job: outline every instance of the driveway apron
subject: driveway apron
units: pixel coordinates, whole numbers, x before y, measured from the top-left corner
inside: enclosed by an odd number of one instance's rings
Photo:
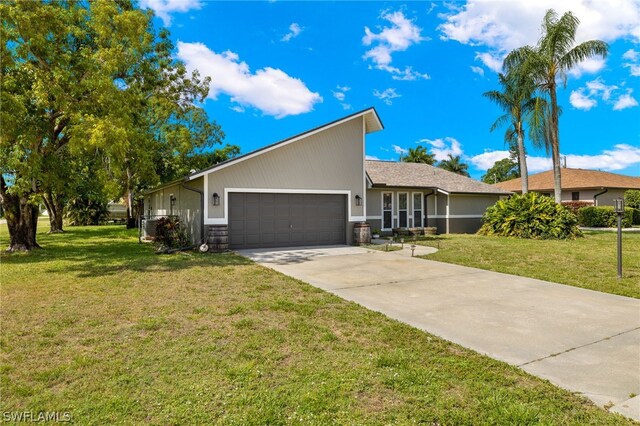
[[[601,406],[612,406],[611,410],[640,421],[640,387],[640,300],[532,279],[411,257],[410,249],[393,252],[381,252],[357,247],[335,246],[272,250],[244,250],[239,253],[263,265],[448,340],[513,365],[571,391],[579,392]],[[436,250],[419,246],[415,255],[427,254]]]

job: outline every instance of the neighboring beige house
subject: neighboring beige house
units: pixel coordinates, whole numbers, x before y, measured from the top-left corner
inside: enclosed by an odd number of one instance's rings
[[[228,235],[229,247],[233,249],[268,247],[307,246],[352,243],[354,224],[368,220],[376,228],[387,230],[398,227],[437,226],[439,232],[473,232],[479,228],[481,215],[487,207],[509,192],[428,165],[386,162],[365,161],[365,135],[384,129],[375,109],[370,108],[190,175],[180,180],[149,191],[145,196],[145,211],[147,215],[179,215],[188,226],[195,242],[207,239],[207,235]]]
[[[640,177],[635,177],[594,170],[567,168],[561,168],[562,202],[576,201],[589,202],[595,205],[614,205],[614,199],[624,196],[624,192],[629,189],[640,189]],[[530,175],[528,180],[529,190],[552,196],[554,191],[554,181],[553,170]],[[513,192],[521,193],[521,177],[507,181],[495,184],[497,188]]]

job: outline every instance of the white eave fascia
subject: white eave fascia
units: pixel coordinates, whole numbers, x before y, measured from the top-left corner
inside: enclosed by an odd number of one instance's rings
[[[358,113],[354,114],[335,121],[303,133],[281,142],[277,142],[270,146],[268,146],[247,154],[220,164],[219,166],[210,168],[186,177],[187,180],[192,180],[209,174],[249,159],[277,149],[331,128],[357,118],[366,116],[368,114],[373,114],[376,122],[380,127],[379,129],[369,131],[368,133],[379,130],[383,128],[382,124],[374,108],[370,108]]]
[[[436,191],[439,192],[440,192],[446,195],[450,195],[450,193],[446,191],[439,188],[436,188]]]

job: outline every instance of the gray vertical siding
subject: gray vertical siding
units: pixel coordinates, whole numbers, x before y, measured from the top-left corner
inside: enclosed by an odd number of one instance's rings
[[[450,215],[477,215],[482,216],[487,208],[495,204],[499,199],[499,195],[487,195],[465,194],[454,194],[450,196]]]
[[[144,215],[160,216],[172,214],[180,217],[181,222],[185,225],[194,243],[199,243],[201,232],[201,203],[199,194],[182,188],[179,183],[177,184],[159,189],[145,196]],[[202,190],[203,188],[203,178],[199,178],[192,181],[185,183],[185,186]],[[172,193],[177,198],[172,213],[170,203],[170,197]]]
[[[224,219],[225,207],[224,191],[228,188],[260,189],[267,193],[269,189],[278,190],[286,189],[311,191],[316,190],[330,191],[335,190],[352,192],[349,201],[351,217],[364,217],[364,204],[356,207],[355,196],[365,197],[364,160],[364,117],[360,116],[348,121],[293,142],[256,155],[224,168],[212,170],[206,177],[208,181],[207,195],[208,211],[208,219]],[[212,197],[214,191],[221,195],[220,205],[214,207]]]
[[[397,217],[398,213],[397,196],[398,192],[408,192],[411,200],[410,205],[410,217],[412,213],[412,193],[417,192],[422,192],[426,210],[426,219],[424,226],[436,227],[439,233],[447,233],[447,203],[449,203],[449,233],[475,233],[481,225],[481,217],[487,208],[497,202],[500,197],[496,195],[486,194],[452,194],[448,196],[441,192],[431,193],[431,189],[381,188],[372,188],[367,191],[367,221],[375,228],[382,229],[382,192],[392,192],[394,201],[393,212],[395,228],[397,224]]]

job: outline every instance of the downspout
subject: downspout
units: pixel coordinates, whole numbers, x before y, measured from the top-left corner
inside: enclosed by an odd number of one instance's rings
[[[597,197],[604,194],[608,192],[608,188],[604,188],[604,190],[603,191],[598,193],[593,196],[594,204],[594,206],[597,206]]]
[[[184,181],[179,185],[183,188],[187,190],[195,192],[199,194],[200,194],[201,203],[200,214],[201,218],[200,223],[201,227],[200,238],[198,245],[203,243],[204,241],[204,192],[205,191],[194,188],[186,186]]]

